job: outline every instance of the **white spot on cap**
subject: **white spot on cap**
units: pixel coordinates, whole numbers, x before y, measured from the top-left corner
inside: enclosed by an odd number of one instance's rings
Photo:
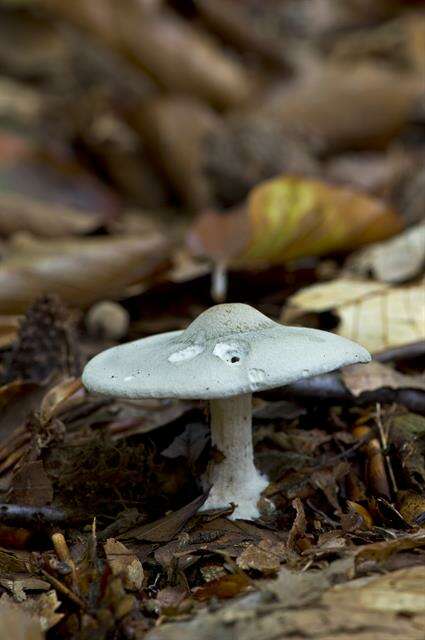
[[[168,361],[172,363],[176,363],[185,362],[194,358],[201,354],[205,349],[204,345],[199,344],[195,344],[173,353],[168,357]]]
[[[222,343],[220,342],[215,345],[213,352],[213,355],[219,358],[225,362],[230,365],[238,365],[243,357],[247,355],[248,349],[246,345],[237,343]]]

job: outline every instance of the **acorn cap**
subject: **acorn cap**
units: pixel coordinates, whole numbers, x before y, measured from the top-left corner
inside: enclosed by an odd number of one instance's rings
[[[82,380],[88,390],[111,396],[134,398],[162,398],[217,399],[279,387],[304,378],[331,371],[350,364],[371,361],[370,353],[360,345],[331,333],[302,327],[288,327],[275,322],[248,305],[235,303],[217,305],[205,311],[183,331],[170,332],[142,339],[106,350],[92,359],[85,368]]]

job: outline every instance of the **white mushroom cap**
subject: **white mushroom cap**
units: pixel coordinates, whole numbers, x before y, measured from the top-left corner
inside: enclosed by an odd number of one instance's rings
[[[101,353],[88,362],[83,374],[83,382],[87,389],[107,395],[134,398],[171,398],[204,399],[223,398],[282,386],[303,378],[331,371],[350,364],[370,361],[371,357],[367,350],[351,341],[328,332],[300,327],[289,327],[278,324],[248,305],[242,304],[221,304],[208,309],[190,324],[186,330],[166,333],[118,346]]]

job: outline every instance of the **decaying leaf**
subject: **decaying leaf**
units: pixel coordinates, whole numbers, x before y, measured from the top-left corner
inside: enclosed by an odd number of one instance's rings
[[[383,612],[396,611],[404,614],[425,612],[425,595],[424,591],[425,577],[425,566],[415,566],[389,573],[383,576],[358,579],[342,585],[337,585],[325,593],[323,597],[323,602],[349,610],[358,608]]]
[[[279,569],[281,563],[285,557],[287,552],[285,545],[281,543],[269,543],[266,539],[257,544],[249,544],[237,559],[237,564],[242,570],[253,569],[259,571],[265,575],[275,574]]]
[[[391,236],[402,228],[401,219],[389,207],[379,200],[343,187],[337,187],[323,181],[306,178],[283,176],[260,183],[250,192],[245,208],[224,214],[208,211],[197,220],[189,235],[188,241],[193,251],[239,267],[255,267],[273,264],[281,264],[297,258],[314,255],[318,256],[337,251],[346,251]]]
[[[56,625],[63,617],[64,613],[58,613],[57,610],[61,603],[57,598],[56,591],[52,590],[43,594],[36,598],[28,599],[21,603],[17,604],[8,596],[4,593],[0,599],[0,609],[3,607],[8,607],[13,610],[15,607],[26,612],[28,616],[39,624],[39,628],[43,631],[47,631]]]
[[[235,597],[246,591],[254,586],[252,581],[243,571],[233,574],[227,574],[215,580],[210,581],[203,586],[194,589],[193,594],[196,599],[202,601],[207,601],[213,598],[226,599]]]
[[[207,443],[210,431],[208,427],[201,423],[191,423],[186,426],[184,431],[174,439],[172,443],[160,453],[165,457],[173,459],[180,457],[186,458],[192,465],[199,458]]]
[[[425,526],[425,495],[411,491],[399,491],[397,495],[397,501],[400,513],[406,521],[413,525]]]
[[[382,563],[394,554],[403,551],[416,548],[419,549],[425,546],[425,531],[419,531],[412,533],[402,535],[394,539],[387,540],[358,547],[355,551],[355,556],[356,566],[358,567],[365,562],[369,562]]]
[[[298,541],[305,535],[307,524],[303,503],[299,498],[295,498],[292,503],[292,507],[296,510],[296,515],[289,534],[288,541],[288,549],[295,549]]]
[[[7,630],[8,640],[43,640],[44,636],[41,629],[39,622],[26,611],[14,603],[9,603],[6,599],[4,602],[2,598],[0,600],[0,630]]]
[[[134,117],[134,126],[141,131],[151,149],[152,154],[169,177],[171,183],[183,202],[194,210],[201,209],[210,204],[212,198],[209,185],[203,173],[202,154],[206,136],[217,127],[218,119],[213,110],[196,100],[180,97],[163,96],[148,103],[142,111],[138,110]]]
[[[404,414],[394,416],[391,422],[389,433],[389,443],[394,446],[400,468],[409,486],[423,494],[425,482],[425,418],[421,415],[413,413],[402,413]]]
[[[197,498],[187,505],[176,511],[155,522],[144,525],[131,530],[119,536],[119,538],[125,540],[134,539],[152,542],[168,542],[183,528],[186,523],[198,510],[206,500],[207,495],[202,495]]]
[[[20,602],[27,599],[26,591],[48,591],[51,587],[50,583],[33,576],[22,574],[9,575],[4,578],[0,577],[0,584],[11,592],[16,602]]]
[[[418,77],[413,77],[396,72],[381,65],[368,63],[361,65],[317,65],[308,73],[302,75],[299,81],[289,86],[278,87],[260,106],[260,111],[278,119],[288,131],[296,132],[320,149],[362,148],[368,145],[380,145],[401,130],[406,123],[415,98],[419,95],[421,82]],[[394,92],[394,86],[398,87],[398,91]]]
[[[159,3],[129,2],[125,11],[117,12],[114,3],[109,0],[94,10],[83,2],[75,2],[70,5],[65,5],[59,0],[45,0],[45,4],[76,24],[91,31],[110,47],[125,54],[147,71],[159,84],[177,93],[194,95],[219,106],[230,106],[244,101],[250,92],[250,83],[244,67],[224,54],[209,36],[194,28],[186,21],[182,20],[178,14],[169,9],[159,8]]]
[[[402,388],[419,389],[425,391],[425,377],[420,375],[409,375],[403,374],[384,364],[377,361],[373,361],[369,363],[361,365],[352,365],[343,369],[341,375],[343,381],[345,385],[356,398],[365,392],[383,388],[398,389]]]
[[[126,588],[132,591],[137,591],[141,589],[144,575],[142,564],[135,554],[130,551],[124,544],[110,537],[104,544],[104,548],[108,563],[113,574],[123,576],[123,583]]]
[[[350,258],[347,266],[356,273],[363,275],[372,274],[379,282],[398,283],[406,281],[420,275],[425,267],[425,222],[405,231],[395,238],[365,248]]]
[[[11,493],[9,497],[10,501],[20,504],[34,506],[44,506],[52,501],[53,497],[53,489],[52,484],[44,469],[43,461],[38,460],[24,463],[16,472],[13,477]]]
[[[19,323],[20,317],[18,316],[4,315],[6,316],[0,316],[0,349],[10,346],[16,338],[18,333],[19,327]]]
[[[399,287],[392,287],[384,283],[352,279],[344,277],[328,283],[313,285],[300,291],[290,298],[282,320],[289,322],[302,317],[303,313],[310,312],[320,313],[331,310],[341,320],[336,330],[339,335],[355,340],[374,353],[393,347],[420,341],[425,339],[425,288],[423,284]]]
[[[77,165],[65,161],[59,157],[43,157],[31,142],[5,131],[0,131],[0,236],[8,236],[21,231],[29,232],[39,236],[52,238],[76,234],[83,234],[93,231],[115,215],[117,208],[115,197],[99,182]]]
[[[0,313],[18,313],[23,311],[37,298],[47,293],[54,293],[60,296],[63,301],[73,307],[86,307],[96,301],[110,297],[123,295],[124,288],[149,277],[164,263],[168,241],[158,233],[147,237],[98,237],[89,239],[40,241],[27,237],[18,237],[10,246],[7,258],[0,265]]]

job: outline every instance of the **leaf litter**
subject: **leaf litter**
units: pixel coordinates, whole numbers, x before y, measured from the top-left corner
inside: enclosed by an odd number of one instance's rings
[[[322,638],[386,639],[393,636],[422,640],[424,624],[425,431],[423,233],[424,171],[422,72],[425,45],[423,17],[416,2],[397,3],[279,2],[129,2],[117,13],[114,2],[66,4],[42,0],[37,3],[0,3],[0,628],[13,640],[69,639],[130,640]],[[88,357],[120,342],[184,327],[211,303],[210,277],[214,267],[224,280],[220,295],[251,304],[275,319],[326,329],[357,340],[373,352],[374,361],[263,393],[253,399],[255,465],[269,478],[257,522],[231,521],[232,505],[216,511],[199,511],[209,492],[201,481],[212,451],[206,408],[202,402],[111,399],[87,394],[80,381],[81,370]]]

